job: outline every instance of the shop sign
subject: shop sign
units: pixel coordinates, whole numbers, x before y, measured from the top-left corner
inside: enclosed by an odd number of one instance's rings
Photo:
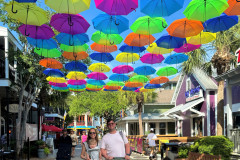
[[[203,97],[203,92],[200,86],[197,86],[197,87],[185,92],[186,102],[188,102],[199,98]]]

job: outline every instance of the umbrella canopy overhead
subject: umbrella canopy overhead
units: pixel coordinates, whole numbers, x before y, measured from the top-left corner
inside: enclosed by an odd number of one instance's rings
[[[74,85],[68,84],[68,88],[70,89],[74,89],[81,90],[86,88],[86,85]]]
[[[98,80],[106,80],[108,78],[104,73],[98,72],[93,72],[87,75],[89,77],[87,78]]]
[[[166,77],[160,77],[162,76],[154,78],[150,81],[150,84],[160,84],[168,82],[170,80]]]
[[[178,73],[178,70],[176,68],[169,66],[165,67],[163,67],[158,70],[156,74],[159,76],[169,76],[174,75]]]
[[[225,11],[226,14],[230,16],[235,15],[240,15],[240,4],[238,0],[228,0],[228,4],[229,6]]]
[[[69,79],[77,80],[81,80],[86,78],[87,76],[82,72],[74,71],[72,71],[68,73],[66,77]]]
[[[84,80],[73,80],[71,79],[67,81],[68,84],[73,85],[83,85],[87,83],[86,80],[82,79]]]
[[[77,61],[74,61],[70,62],[66,64],[65,65],[65,69],[71,71],[78,71],[83,72],[87,70],[87,66],[83,63]]]
[[[144,88],[147,89],[152,89],[161,88],[161,85],[159,84],[151,84],[149,83],[145,85]]]
[[[58,69],[56,69],[48,68],[44,70],[43,73],[48,76],[55,77],[64,77],[64,74]]]
[[[185,53],[190,52],[194,50],[198,49],[202,46],[200,45],[186,44],[183,45],[183,46],[179,48],[175,48],[174,51],[178,53]]]
[[[206,44],[216,39],[216,33],[205,32],[201,32],[201,33],[195,36],[189,37],[187,38],[187,42],[190,44],[197,45],[202,44]]]
[[[142,66],[135,68],[134,72],[139,75],[146,75],[144,76],[150,75],[155,73],[156,71],[153,67],[149,66],[145,66],[147,65],[143,66]]]
[[[64,58],[71,60],[76,60],[74,61],[86,59],[89,55],[84,51],[78,52],[68,52],[64,51],[62,55]]]
[[[122,88],[120,87],[122,86],[108,86],[108,85],[104,87],[104,91],[117,91]]]
[[[131,66],[127,65],[120,65],[112,69],[113,74],[114,73],[121,74],[129,73],[133,71],[135,69]]]
[[[27,37],[27,40],[29,44],[35,46],[33,47],[48,49],[53,49],[58,47],[57,44],[57,42],[53,39],[52,38],[48,39],[34,39],[30,37]]]
[[[42,48],[36,48],[35,47],[34,52],[41,56],[51,58],[57,58],[61,56],[62,54],[59,50],[55,49],[50,49],[50,50]]]
[[[49,39],[53,37],[54,35],[55,37],[55,35],[52,29],[48,25],[44,24],[40,26],[32,25],[27,25],[23,24],[18,28],[22,35],[30,37],[36,39]]]
[[[161,63],[164,59],[165,58],[161,55],[159,54],[155,54],[147,53],[143,55],[140,59],[143,63],[152,64]]]
[[[138,58],[140,58],[138,54],[134,53],[129,53],[123,52],[119,54],[118,54],[116,58],[117,61],[125,63],[131,63],[136,61],[140,59]]]
[[[95,64],[91,64],[89,67],[89,71],[90,70],[94,72],[100,72],[104,73],[105,72],[109,72],[111,70],[110,67],[109,68],[106,64],[100,63],[93,63]]]
[[[87,79],[87,83],[93,85],[101,86],[105,85],[105,82],[102,80],[89,79],[88,81]]]
[[[172,49],[168,49],[160,47],[159,48],[155,42],[153,43],[149,46],[148,45],[147,51],[153,54],[163,54],[170,53],[174,50]]]
[[[142,87],[143,85],[143,83],[139,82],[128,82],[124,85],[127,87],[134,87],[132,88],[138,87]]]
[[[173,36],[168,35],[164,35],[160,37],[156,42],[157,46],[160,47],[170,49],[176,48],[180,48],[182,46],[186,43],[186,38],[173,37]]]
[[[138,82],[145,83],[149,81],[149,80],[146,76],[142,75],[136,75],[132,77],[131,77],[129,81],[132,82]]]
[[[68,82],[64,79],[66,78],[58,77],[50,77],[50,76],[46,78],[46,80],[51,82],[58,83],[65,83]]]
[[[126,84],[123,82],[114,81],[110,81],[106,84],[109,86],[124,86]]]
[[[125,81],[129,80],[129,77],[127,75],[121,74],[112,74],[109,78],[110,80],[115,81]]]
[[[50,82],[49,80],[49,85],[50,85],[58,87],[67,87],[67,84],[65,83],[60,83]]]
[[[54,59],[48,58],[47,58],[40,60],[39,63],[41,66],[48,68],[56,69],[60,69],[63,68],[62,62],[61,64],[59,61],[58,61]]]
[[[130,46],[126,44],[124,44],[118,49],[123,52],[134,53],[138,53],[142,52],[146,50],[146,48],[144,47]]]
[[[80,34],[73,35],[65,33],[61,33],[59,34],[55,37],[59,43],[71,46],[78,45],[83,45],[88,42],[89,42],[89,38],[87,34],[84,33]]]
[[[115,45],[110,46],[98,44],[94,42],[91,46],[91,49],[98,52],[108,52],[109,53],[117,51],[117,46]]]
[[[93,34],[91,38],[91,40],[92,40],[98,44],[105,45],[116,45],[121,43],[123,39],[119,34],[106,34],[99,31],[98,31],[94,33]]]
[[[151,35],[144,35],[138,34],[131,32],[133,33],[127,34],[129,35],[125,38],[124,43],[125,43],[130,46],[142,47],[146,45],[148,45],[154,42],[155,40],[155,38]]]
[[[188,56],[185,54],[180,53],[177,53],[173,54],[169,56],[165,59],[164,63],[169,64],[177,64],[182,63],[188,60]]]
[[[121,91],[134,91],[138,89],[138,87],[129,87],[125,86],[121,88]],[[133,81],[132,83],[134,83]],[[130,83],[130,82],[129,81],[129,83]]]
[[[92,53],[90,56],[91,59],[101,62],[110,62],[114,60],[114,57],[109,53]]]
[[[62,44],[60,45],[60,49],[64,50],[62,51],[71,52],[80,52],[85,51],[85,53],[88,49],[90,47],[86,44],[78,46],[70,46]]]

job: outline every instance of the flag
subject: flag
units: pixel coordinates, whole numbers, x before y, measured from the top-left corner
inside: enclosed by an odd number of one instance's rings
[[[65,109],[64,117],[64,121],[65,121],[67,114],[66,110]]]

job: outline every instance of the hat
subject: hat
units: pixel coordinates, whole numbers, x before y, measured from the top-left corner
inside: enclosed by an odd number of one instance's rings
[[[154,131],[153,127],[152,129],[151,127],[150,131]]]

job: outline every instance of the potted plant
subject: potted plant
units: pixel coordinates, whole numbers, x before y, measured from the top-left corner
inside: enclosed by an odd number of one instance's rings
[[[44,159],[42,158],[46,158],[46,154],[45,154],[44,150],[46,146],[44,141],[40,140],[36,142],[36,143],[38,147],[38,157]]]
[[[45,155],[48,156],[50,153],[50,151],[48,147],[45,147],[44,150]]]
[[[178,151],[178,157],[174,160],[187,160],[188,155],[190,148],[188,147],[180,147]]]

